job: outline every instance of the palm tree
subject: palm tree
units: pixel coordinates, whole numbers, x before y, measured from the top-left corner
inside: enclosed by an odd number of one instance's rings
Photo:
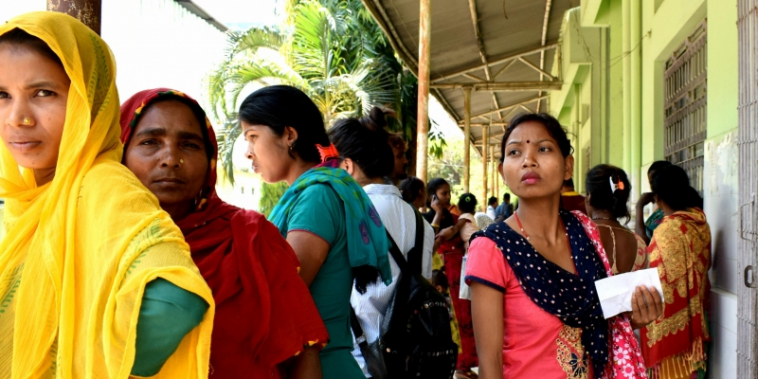
[[[278,27],[256,27],[240,33],[230,33],[226,58],[209,80],[211,114],[224,125],[219,134],[220,158],[228,179],[233,181],[232,146],[240,133],[236,112],[239,97],[247,85],[289,84],[307,93],[323,113],[326,126],[338,118],[364,115],[373,106],[389,107],[397,113],[399,119],[391,123],[390,128],[403,134],[407,141],[415,142],[415,125],[417,82],[414,76],[404,69],[381,30],[359,0],[288,0],[286,7],[287,17],[285,23]]]

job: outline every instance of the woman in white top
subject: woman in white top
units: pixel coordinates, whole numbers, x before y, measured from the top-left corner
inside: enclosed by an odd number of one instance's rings
[[[337,121],[329,131],[329,138],[336,148],[342,161],[340,167],[346,170],[363,188],[371,199],[384,226],[407,260],[407,253],[414,247],[416,237],[416,218],[414,208],[404,201],[398,188],[388,184],[382,179],[391,172],[394,166],[393,152],[387,141],[389,134],[385,129],[386,121],[384,112],[378,108],[373,108],[369,116],[358,119],[353,118]],[[378,282],[368,285],[364,294],[353,288],[351,299],[351,303],[369,345],[380,337],[380,326],[384,318],[388,306],[393,297],[400,270],[397,264],[391,258],[392,283],[388,285]],[[424,221],[424,237],[423,241],[421,274],[427,279],[431,279],[432,271],[432,249],[434,242],[434,232],[431,226]],[[365,374],[369,376],[366,364],[356,343],[353,354]]]

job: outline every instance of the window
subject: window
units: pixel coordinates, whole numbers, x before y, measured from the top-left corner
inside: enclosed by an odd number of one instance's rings
[[[690,184],[703,196],[704,142],[706,138],[707,127],[707,24],[704,20],[666,62],[664,77],[664,151],[665,159],[684,168],[690,179]]]

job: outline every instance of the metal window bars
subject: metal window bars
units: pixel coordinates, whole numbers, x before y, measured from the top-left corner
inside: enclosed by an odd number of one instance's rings
[[[703,196],[704,143],[707,133],[707,23],[705,19],[673,54],[666,62],[664,76],[664,151],[665,159],[685,169],[690,179],[690,184]]]

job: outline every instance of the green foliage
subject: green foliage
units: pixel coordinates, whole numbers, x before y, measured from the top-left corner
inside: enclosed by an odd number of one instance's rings
[[[401,133],[408,142],[415,142],[418,85],[416,78],[402,65],[382,31],[360,0],[285,0],[286,21],[277,27],[255,27],[243,32],[230,33],[225,59],[209,79],[209,99],[212,106],[210,112],[223,126],[219,133],[219,157],[227,179],[233,183],[233,144],[241,133],[236,111],[241,95],[249,85],[287,84],[303,90],[319,108],[327,125],[340,118],[359,116],[367,113],[374,105],[387,108],[396,112],[397,120],[390,121],[390,130]],[[267,213],[277,201],[279,192],[264,184],[260,208]],[[433,154],[440,155],[444,142],[439,135],[434,135],[435,149]],[[415,157],[415,147],[412,143],[407,156]]]
[[[443,153],[447,145],[442,132],[439,128],[435,127],[437,124],[433,124],[434,126],[429,130],[428,137],[429,146],[428,147],[428,152],[430,157],[440,159],[438,158],[442,158]]]
[[[461,138],[455,138],[447,141],[445,145],[445,154],[436,157],[430,155],[428,163],[428,179],[439,177],[443,178],[450,183],[453,203],[457,203],[459,196],[464,193],[464,162],[463,158],[464,152],[464,140]],[[482,193],[482,171],[483,169],[481,159],[476,150],[469,145],[470,153],[470,192],[476,196],[478,201]]]
[[[263,183],[261,190],[261,198],[259,206],[259,210],[267,219],[270,213],[276,205],[281,197],[286,191],[288,188],[287,182],[280,182],[275,184],[271,184]]]

